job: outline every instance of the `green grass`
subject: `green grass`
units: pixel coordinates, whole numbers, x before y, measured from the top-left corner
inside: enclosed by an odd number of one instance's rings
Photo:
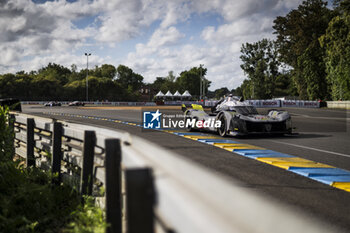
[[[106,225],[103,211],[94,205],[93,197],[84,197],[84,205],[81,204],[81,196],[67,185],[51,185],[51,172],[46,172],[36,168],[24,168],[19,161],[13,161],[13,132],[6,122],[8,121],[8,109],[0,107],[0,232],[104,232]]]

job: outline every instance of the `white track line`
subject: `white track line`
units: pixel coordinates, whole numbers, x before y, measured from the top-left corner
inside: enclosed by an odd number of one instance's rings
[[[342,156],[350,158],[350,155],[346,154],[340,153],[324,150],[311,147],[304,146],[290,143],[283,142],[277,141],[271,141],[273,142],[281,144],[289,145],[301,148],[317,151],[331,154]]]

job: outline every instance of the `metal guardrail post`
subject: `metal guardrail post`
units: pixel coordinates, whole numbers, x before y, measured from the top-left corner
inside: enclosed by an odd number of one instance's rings
[[[141,232],[146,233],[154,233],[154,212],[153,208],[155,203],[155,193],[153,181],[152,170],[149,168],[142,168],[140,169],[132,169],[126,170],[125,174],[126,178],[127,206],[127,223],[128,233],[137,233]]]
[[[106,139],[105,142],[105,167],[106,171],[105,172],[106,176],[105,178],[106,182],[105,186],[106,192],[106,220],[109,225],[107,229],[107,233],[122,233],[122,224],[121,194],[121,148],[119,139]]]
[[[27,131],[26,145],[27,149],[26,154],[26,167],[35,166],[34,149],[34,127],[35,123],[33,118],[27,118],[27,127],[26,131]]]
[[[84,134],[83,156],[80,185],[80,191],[82,195],[90,195],[92,194],[93,182],[93,172],[94,156],[94,152],[96,141],[95,131],[85,131]]]
[[[53,125],[53,144],[52,163],[52,173],[54,176],[52,177],[54,177],[52,181],[54,183],[59,184],[61,180],[61,166],[62,152],[61,148],[62,144],[62,124],[58,122],[54,122]]]

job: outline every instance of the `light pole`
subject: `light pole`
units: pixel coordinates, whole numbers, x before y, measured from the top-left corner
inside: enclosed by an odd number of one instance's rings
[[[88,103],[88,57],[91,56],[91,53],[85,53],[85,55],[87,58],[87,68],[86,83],[86,100]]]
[[[201,102],[202,96],[202,64],[200,64],[200,92],[199,99]]]

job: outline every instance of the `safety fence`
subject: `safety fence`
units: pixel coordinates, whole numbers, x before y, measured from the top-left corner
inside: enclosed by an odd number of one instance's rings
[[[246,100],[246,102],[258,108],[263,108],[286,107],[309,108],[320,108],[320,101],[292,100]],[[108,106],[155,106],[158,105],[154,102],[92,102],[88,102],[84,101],[84,105]],[[193,101],[192,101],[177,101],[166,101],[161,104],[168,105],[179,105],[183,104],[187,105],[196,104],[202,105],[206,107],[211,107],[215,106],[218,100]],[[21,104],[38,105],[43,105],[49,102],[37,101],[22,101]],[[70,102],[64,102],[60,101],[59,103],[63,105],[68,105]]]
[[[306,108],[319,108],[320,106],[320,102],[318,101],[295,100],[246,100],[245,102],[249,104],[258,108],[272,108],[287,107]],[[209,101],[205,101],[205,106],[214,106],[218,102],[216,101],[211,101],[207,100]]]
[[[16,154],[26,159],[27,166],[36,166],[46,169],[50,169],[55,175],[53,179],[54,183],[66,182],[79,190],[82,194],[95,196],[97,202],[106,212],[106,220],[110,225],[106,232],[150,233],[155,232],[178,233],[247,232],[268,233],[293,232],[337,232],[327,226],[270,199],[250,192],[247,188],[227,178],[207,170],[180,156],[138,137],[133,136],[129,133],[51,119],[19,113],[11,115],[14,120]]]

